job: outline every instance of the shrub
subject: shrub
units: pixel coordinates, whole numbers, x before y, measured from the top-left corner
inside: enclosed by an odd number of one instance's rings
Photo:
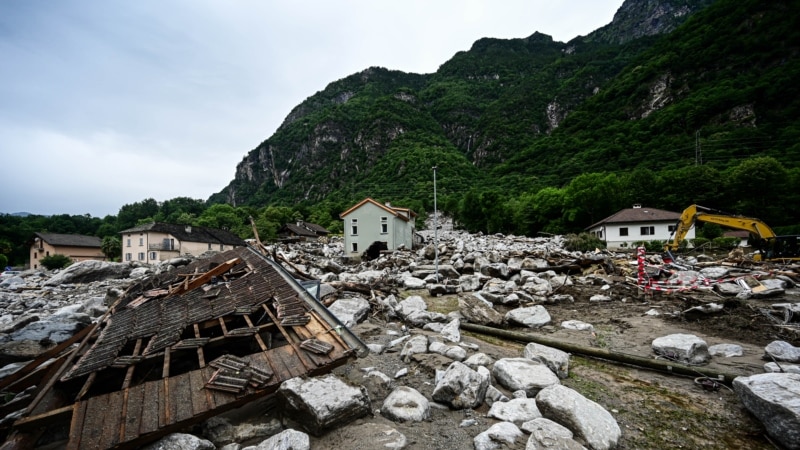
[[[706,238],[702,237],[697,237],[693,239],[691,239],[691,242],[694,248],[699,248],[705,245],[710,242],[710,240]]]
[[[59,269],[64,268],[70,265],[72,261],[68,256],[59,254],[55,254],[53,255],[44,257],[39,260],[42,266],[49,270]]]
[[[0,269],[7,267],[8,263],[8,259],[6,255],[2,254],[0,254]]]
[[[644,246],[648,253],[656,253],[664,251],[665,241],[657,240],[650,241],[638,241],[634,243],[634,247],[636,248]]]
[[[718,237],[712,240],[715,247],[727,250],[731,250],[737,247],[741,241],[741,238],[731,237]]]
[[[596,236],[589,233],[582,233],[578,234],[570,234],[566,236],[565,248],[570,251],[580,251],[585,252],[592,251],[598,248],[602,249],[606,249],[606,243]]]

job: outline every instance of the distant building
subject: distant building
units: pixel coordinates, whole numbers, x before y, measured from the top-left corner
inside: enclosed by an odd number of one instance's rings
[[[102,245],[102,241],[99,237],[72,234],[40,233],[36,232],[34,236],[30,249],[30,268],[35,269],[40,267],[40,259],[44,257],[52,256],[57,254],[67,256],[74,262],[86,260],[107,260],[101,249]]]
[[[295,223],[290,223],[284,224],[278,232],[279,238],[283,241],[317,241],[321,238],[326,238],[330,232],[322,226],[308,222],[298,221]]]
[[[415,219],[417,214],[408,208],[394,207],[388,203],[382,204],[370,198],[366,198],[340,214],[340,218],[344,221],[344,234],[345,246],[344,253],[346,257],[359,258],[364,251],[375,242],[386,243],[386,250],[394,250],[403,247],[409,249],[413,248],[415,230]]]
[[[607,243],[607,248],[611,250],[631,249],[635,247],[635,243],[643,241],[647,242],[656,240],[667,241],[672,238],[672,234],[675,230],[681,213],[635,205],[631,208],[624,209],[584,229]],[[691,228],[684,239],[695,239],[695,229]]]
[[[182,255],[198,256],[206,251],[215,251],[222,252],[247,245],[245,241],[229,231],[213,228],[152,222],[121,231],[122,261],[138,261],[150,264],[170,259]]]

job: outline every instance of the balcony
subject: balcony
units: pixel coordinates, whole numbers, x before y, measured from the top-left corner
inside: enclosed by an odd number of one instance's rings
[[[180,244],[162,243],[151,243],[147,245],[149,251],[180,251]]]

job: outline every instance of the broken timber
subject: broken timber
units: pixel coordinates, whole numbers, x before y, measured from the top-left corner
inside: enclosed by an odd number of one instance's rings
[[[35,372],[42,373],[33,402],[15,409],[26,409],[26,414],[5,431],[7,438],[1,449],[30,448],[41,431],[58,425],[70,431],[66,449],[135,448],[277,391],[282,382],[292,377],[321,375],[367,351],[366,346],[278,264],[251,248],[244,247],[195,262],[183,268],[133,284],[102,320],[57,349],[62,354],[45,368],[41,357],[13,376],[0,381],[5,392],[16,394],[35,383],[25,382]],[[67,350],[72,342],[80,344]]]

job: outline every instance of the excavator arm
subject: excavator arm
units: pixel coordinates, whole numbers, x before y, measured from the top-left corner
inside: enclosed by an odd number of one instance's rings
[[[696,222],[715,223],[730,228],[747,231],[761,239],[774,239],[776,236],[773,230],[765,223],[759,219],[734,215],[730,215],[697,205],[691,205],[683,211],[671,238],[665,245],[665,251],[669,252],[678,249],[680,244],[684,239],[687,233]]]

